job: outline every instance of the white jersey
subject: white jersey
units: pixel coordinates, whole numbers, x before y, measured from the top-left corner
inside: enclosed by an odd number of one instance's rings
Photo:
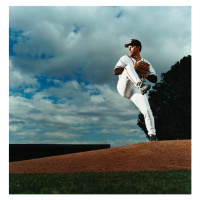
[[[125,55],[121,57],[117,63],[115,67],[115,68],[119,68],[117,67],[123,68],[127,66],[128,64],[132,66],[135,62],[136,64],[136,60],[128,55]],[[149,65],[150,69],[148,75],[156,75],[156,73],[153,67],[152,66],[146,59],[142,58],[141,59],[140,61],[144,61],[148,63],[150,66]],[[139,62],[138,60],[137,62]]]

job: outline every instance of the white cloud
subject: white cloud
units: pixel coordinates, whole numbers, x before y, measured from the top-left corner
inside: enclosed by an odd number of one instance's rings
[[[28,88],[24,90],[24,93],[31,93],[36,91],[38,89],[34,88]]]
[[[54,140],[58,141],[59,139],[59,141],[71,139],[74,139],[80,136],[78,134],[74,134],[63,132],[46,132],[42,134],[42,136],[44,140],[48,140],[52,142]]]
[[[94,95],[90,97],[92,102],[97,104],[100,103],[104,102],[105,100],[101,95],[95,96],[97,95]]]
[[[14,89],[18,87],[24,87],[30,85],[28,86],[32,85],[30,86],[38,87],[39,85],[39,84],[36,79],[37,78],[33,78],[31,75],[24,73],[20,70],[15,68],[13,65],[12,61],[10,61],[9,66],[9,85],[10,89]]]

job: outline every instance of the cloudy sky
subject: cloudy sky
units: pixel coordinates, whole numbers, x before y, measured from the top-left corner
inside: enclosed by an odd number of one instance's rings
[[[87,7],[72,6],[32,7],[9,6],[9,87],[10,91],[9,98],[9,137],[10,143],[36,143],[99,144],[109,144],[113,147],[148,141],[145,135],[137,125],[138,110],[132,102],[120,96],[116,89],[118,77],[113,75],[113,69],[120,57],[128,53],[124,45],[133,38],[139,39],[143,46],[141,56],[147,59],[153,66],[157,73],[159,82],[161,73],[168,71],[170,67],[183,57],[191,54],[191,7],[185,6],[142,6],[110,7],[103,6]]]

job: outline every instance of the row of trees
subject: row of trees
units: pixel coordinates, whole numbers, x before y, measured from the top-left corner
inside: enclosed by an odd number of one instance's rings
[[[186,139],[191,139],[191,57],[189,54],[187,57],[183,57],[179,62],[175,63],[168,72],[161,74],[161,81],[153,86],[153,90],[149,91],[149,100],[153,114],[155,119],[155,123],[158,140],[163,140]],[[147,130],[145,124],[143,115],[140,113],[138,117],[138,125],[145,133],[147,136]]]

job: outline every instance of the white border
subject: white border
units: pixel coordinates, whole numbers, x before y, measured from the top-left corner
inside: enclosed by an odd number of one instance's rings
[[[80,1],[74,0],[72,1],[62,0],[9,0],[7,1],[2,1],[0,5],[0,11],[1,15],[0,20],[2,28],[0,40],[1,44],[0,51],[1,59],[1,71],[3,75],[1,77],[0,84],[2,96],[1,97],[1,125],[2,123],[1,131],[1,135],[6,135],[2,137],[6,141],[1,141],[1,156],[4,151],[3,162],[1,162],[1,171],[4,175],[1,179],[1,186],[2,196],[8,195],[8,199],[20,199],[27,198],[26,196],[17,195],[9,195],[8,186],[9,186],[8,177],[8,147],[9,142],[8,137],[8,116],[9,107],[8,88],[9,88],[8,81],[9,74],[8,69],[9,63],[8,48],[9,14],[9,6],[192,6],[192,57],[193,61],[192,86],[193,90],[192,105],[193,110],[192,121],[193,138],[192,143],[192,151],[193,155],[192,164],[192,172],[193,176],[192,185],[192,195],[181,196],[177,195],[171,195],[171,198],[176,197],[174,198],[180,197],[180,199],[191,199],[196,198],[196,195],[198,195],[198,188],[199,168],[198,156],[197,154],[197,160],[195,160],[194,155],[200,151],[196,149],[199,145],[199,126],[198,128],[199,120],[198,114],[199,112],[199,100],[198,96],[199,90],[199,83],[197,82],[199,78],[199,69],[196,69],[196,67],[200,68],[198,61],[199,53],[199,49],[197,52],[196,50],[199,46],[199,35],[200,35],[198,26],[199,12],[199,5],[198,0],[156,0],[141,0],[135,1],[131,0],[99,1],[92,0],[88,1],[78,0]],[[96,195],[85,195],[80,198],[86,199],[95,198],[105,198],[105,194],[104,197]],[[147,197],[150,199],[160,198],[160,196],[151,195]],[[56,195],[48,195],[48,199],[53,199],[57,198]],[[34,199],[40,197],[39,195],[29,196],[30,199]],[[134,198],[141,199],[145,197],[144,195],[136,196],[135,194]],[[71,196],[62,195],[58,198],[68,198]],[[168,194],[161,197],[164,199],[168,199],[169,198]],[[132,195],[126,195],[126,198],[133,198]],[[116,197],[116,195],[109,195],[108,199],[109,198]],[[47,195],[42,195],[43,198],[47,196]],[[123,195],[120,195],[120,200]],[[76,197],[78,198],[81,196],[80,195]],[[76,198],[74,195],[72,198]]]
[[[36,1],[30,0],[8,0],[9,5],[12,6],[133,6],[131,5],[136,6],[187,6],[191,5],[192,1],[190,0],[136,0],[108,0],[106,1],[107,0],[100,1],[102,0],[85,0],[87,1],[81,0],[71,0],[73,1],[65,0],[34,0]]]

